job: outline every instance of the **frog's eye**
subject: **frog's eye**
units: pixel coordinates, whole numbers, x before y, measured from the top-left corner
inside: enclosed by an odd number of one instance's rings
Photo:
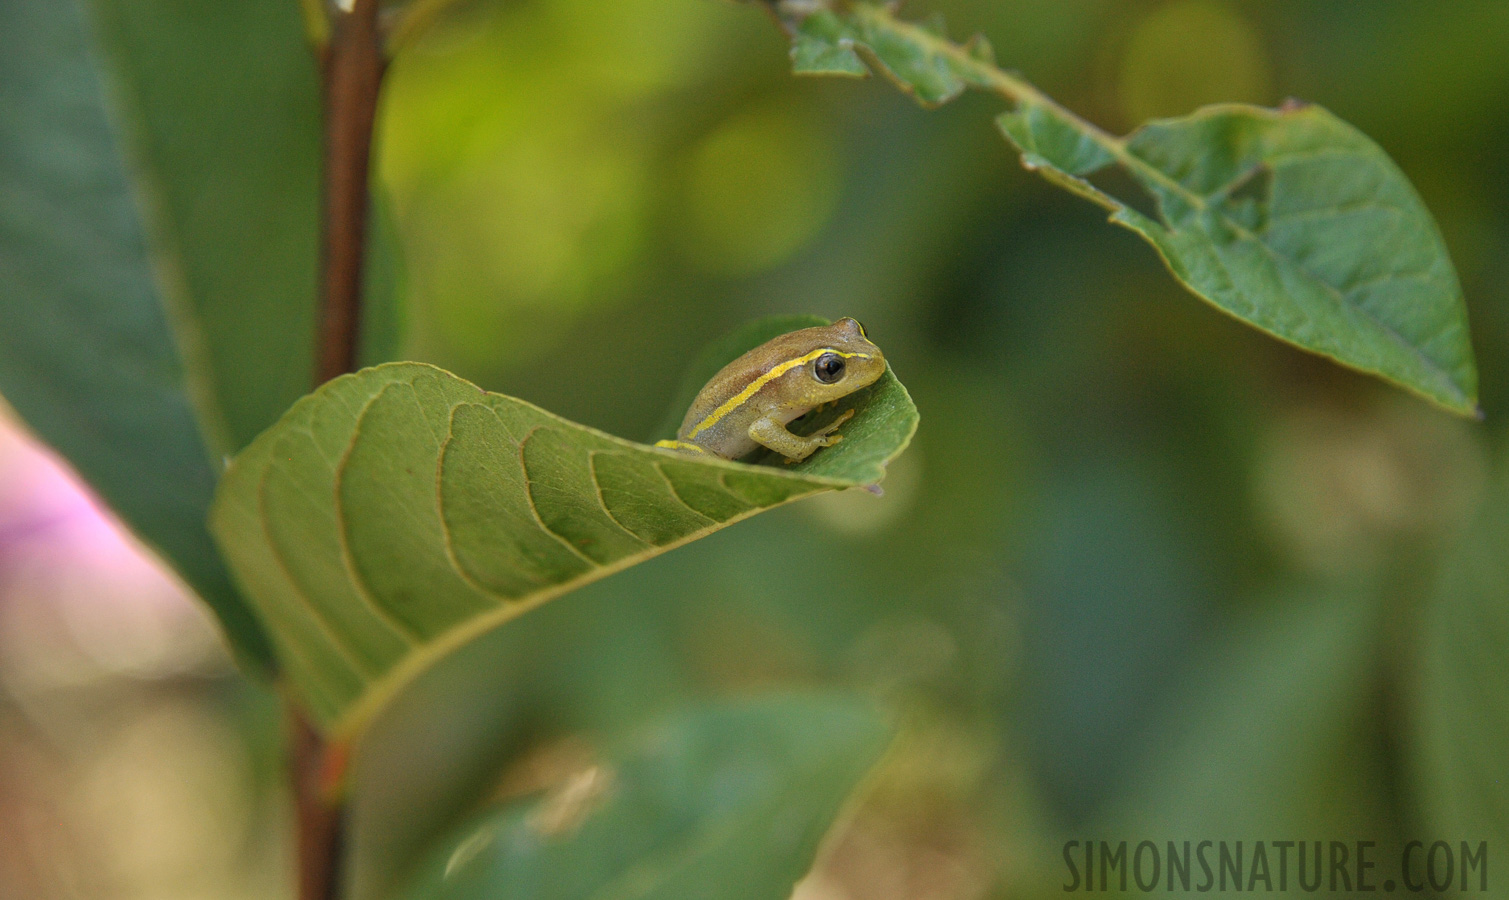
[[[814,364],[814,374],[819,381],[826,384],[832,384],[838,382],[843,376],[845,368],[845,361],[839,354],[829,352],[818,357]]]

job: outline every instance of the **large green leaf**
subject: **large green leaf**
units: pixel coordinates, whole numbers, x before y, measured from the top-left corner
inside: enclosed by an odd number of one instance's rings
[[[811,865],[823,836],[859,780],[877,762],[889,742],[890,730],[868,702],[841,695],[778,695],[687,710],[633,736],[559,790],[540,798],[487,811],[439,843],[396,896],[404,898],[569,900],[606,897],[678,900],[695,896],[733,900],[784,900]]]
[[[258,665],[271,660],[266,640],[246,605],[237,597],[204,524],[222,461],[254,437],[308,389],[312,374],[320,151],[319,87],[315,67],[294,3],[220,3],[196,0],[17,0],[0,6],[0,391],[37,434],[60,452],[138,535],[161,552],[218,614],[239,656]],[[397,278],[390,229],[377,228],[371,273],[374,287],[367,360],[395,353]]]
[[[1428,833],[1451,841],[1466,840],[1475,849],[1481,840],[1496,848],[1509,842],[1509,654],[1509,465],[1501,466],[1497,484],[1459,546],[1448,557],[1438,589],[1425,611],[1419,646],[1420,675],[1411,698],[1416,726],[1414,737],[1418,806],[1424,814]]]
[[[318,719],[338,736],[351,736],[413,674],[460,644],[548,599],[766,509],[818,491],[872,484],[909,441],[918,419],[906,391],[891,373],[819,419],[855,408],[842,442],[796,465],[754,466],[674,453],[616,438],[565,420],[515,398],[488,393],[434,366],[406,363],[381,366],[335,380],[303,400],[232,462],[217,495],[211,524],[227,560],[272,633],[281,661]]]
[[[940,23],[916,24],[900,21],[878,3],[775,3],[793,33],[793,68],[800,74],[864,75],[872,64],[924,104],[944,103],[971,85],[997,92],[1016,105],[998,121],[1029,169],[1111,211],[1111,221],[1135,232],[1155,248],[1177,279],[1210,304],[1286,342],[1395,382],[1455,412],[1476,414],[1477,379],[1461,288],[1437,226],[1403,173],[1372,140],[1318,106],[1293,104],[1278,111],[1234,104],[1210,108],[1188,117],[1149,123],[1124,139],[1109,135],[1066,110],[1019,77],[997,68],[988,43],[978,38],[962,46],[947,41]],[[1156,214],[1146,213],[1091,184],[1086,177],[1118,166],[1155,201]]]
[[[71,0],[19,0],[0,5],[0,391],[39,436],[57,448],[139,535],[162,552],[217,613],[244,659],[265,664],[270,658],[265,638],[249,610],[237,596],[204,525],[221,457],[234,449],[226,436],[215,385],[202,364],[207,349],[195,317],[181,295],[180,253],[155,243],[143,213],[151,201],[131,178],[104,73],[83,8]],[[203,126],[186,117],[177,130],[188,133]],[[212,189],[201,201],[208,210],[216,206]],[[231,244],[227,221],[219,232]],[[186,71],[184,81],[202,81]]]
[[[160,293],[180,318],[178,339],[197,342],[189,352],[205,391],[206,410],[232,451],[245,445],[309,389],[313,374],[313,332],[318,257],[321,120],[317,68],[296,3],[285,2],[218,3],[213,0],[86,0],[98,46],[95,58],[109,78],[128,156],[144,174],[134,187],[158,253]]]

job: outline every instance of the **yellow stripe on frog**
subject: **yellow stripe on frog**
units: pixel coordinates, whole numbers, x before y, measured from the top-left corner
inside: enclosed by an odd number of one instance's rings
[[[791,370],[826,354],[833,354],[846,358],[871,358],[870,354],[844,352],[829,348],[821,348],[799,357],[782,362],[754,380],[740,392],[726,401],[700,422],[686,436],[691,439],[711,427],[751,398],[767,384]]]
[[[704,454],[708,452],[706,449],[696,444],[677,440],[661,440],[656,442],[654,446],[667,449],[693,451],[697,453]]]

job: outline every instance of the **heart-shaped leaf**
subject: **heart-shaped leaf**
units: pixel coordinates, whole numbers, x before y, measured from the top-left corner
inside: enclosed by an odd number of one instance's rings
[[[582,900],[605,897],[663,898],[716,897],[728,900],[784,900],[812,864],[820,841],[859,780],[877,761],[889,743],[890,731],[870,703],[840,695],[780,695],[687,710],[634,736],[544,798],[486,811],[440,843],[395,896],[409,900],[523,900]]]
[[[918,417],[904,388],[890,372],[812,425],[853,407],[842,442],[795,465],[751,465],[677,453],[623,440],[571,422],[517,399],[488,392],[432,366],[400,362],[335,379],[299,403],[232,462],[217,494],[211,526],[237,578],[272,634],[279,659],[318,720],[338,736],[349,737],[414,673],[463,642],[549,599],[774,506],[814,492],[873,484],[911,439]]]

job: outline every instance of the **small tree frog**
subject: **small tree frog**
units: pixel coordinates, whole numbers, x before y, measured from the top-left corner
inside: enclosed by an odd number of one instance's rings
[[[831,325],[801,329],[777,337],[735,359],[714,376],[694,399],[674,440],[659,441],[657,447],[738,460],[762,445],[794,462],[804,460],[819,449],[835,445],[843,438],[835,431],[854,414],[852,409],[809,436],[798,436],[787,429],[787,424],[822,404],[834,402],[876,382],[887,369],[881,350],[869,340],[863,328],[854,318],[844,318]]]

